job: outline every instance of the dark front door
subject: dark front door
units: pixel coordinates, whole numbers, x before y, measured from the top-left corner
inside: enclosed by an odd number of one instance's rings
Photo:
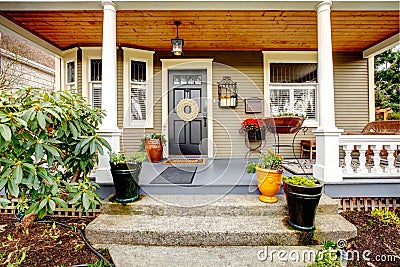
[[[169,70],[169,112],[168,116],[169,132],[169,155],[207,155],[207,101],[206,90],[207,92],[206,70]],[[197,105],[192,108],[193,100]],[[185,99],[192,99],[186,101],[180,102]],[[183,103],[188,104],[183,106]],[[198,106],[198,113],[193,111],[197,111]]]

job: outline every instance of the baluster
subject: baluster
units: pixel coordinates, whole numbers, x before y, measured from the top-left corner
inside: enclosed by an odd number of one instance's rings
[[[357,173],[362,174],[368,174],[368,170],[366,167],[366,158],[365,154],[367,149],[368,149],[368,145],[364,144],[362,145],[358,145],[356,146],[358,151],[359,151],[360,155],[359,156],[359,166],[357,169]]]
[[[390,174],[395,174],[397,173],[397,169],[395,165],[396,160],[394,156],[394,152],[397,150],[397,146],[396,144],[392,144],[390,145],[386,145],[384,146],[387,151],[388,154],[387,159],[388,163],[387,172]]]
[[[348,145],[344,145],[343,148],[345,152],[345,165],[343,169],[345,175],[346,174],[352,174],[354,173],[353,169],[351,165],[352,158],[351,154],[354,148],[354,145],[352,144],[346,144]]]
[[[380,166],[380,162],[381,158],[380,156],[380,152],[382,149],[382,145],[371,145],[371,149],[373,150],[374,156],[373,154],[374,167],[372,168],[372,172],[375,174],[381,174],[383,173],[383,169]]]

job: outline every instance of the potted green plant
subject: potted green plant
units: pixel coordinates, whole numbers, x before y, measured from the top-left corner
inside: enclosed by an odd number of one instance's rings
[[[286,197],[289,215],[289,219],[288,223],[296,229],[310,231],[315,229],[314,223],[316,210],[321,196],[322,195],[323,183],[320,181],[312,177],[302,176],[297,176],[287,177],[285,176],[283,180],[284,184],[284,190]]]
[[[264,140],[265,136],[264,131],[261,130],[263,124],[262,119],[252,118],[248,118],[243,121],[242,122],[242,127],[247,133],[248,138],[249,142],[253,142],[257,141]]]
[[[142,167],[142,163],[145,158],[145,153],[138,151],[133,153],[122,152],[116,153],[110,153],[110,166],[116,192],[116,201],[120,203],[126,203],[136,201],[138,198],[138,187],[139,177]]]
[[[163,134],[153,133],[151,134],[146,134],[142,139],[142,148],[146,151],[148,159],[151,162],[158,162],[161,160],[163,153],[163,145],[165,145],[166,141],[165,137]]]
[[[247,172],[252,172],[256,171],[257,173],[258,188],[261,194],[259,197],[260,201],[268,203],[275,203],[279,200],[276,196],[280,189],[282,181],[282,175],[283,171],[282,164],[283,156],[272,151],[268,150],[266,154],[259,153],[259,163],[253,163],[249,162],[247,168]]]
[[[299,130],[303,123],[306,117],[304,114],[298,113],[292,113],[287,112],[283,113],[280,113],[279,115],[271,117],[263,118],[264,123],[268,129],[279,134],[282,134],[295,133]]]

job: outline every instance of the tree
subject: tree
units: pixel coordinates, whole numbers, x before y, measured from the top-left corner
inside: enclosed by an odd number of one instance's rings
[[[394,112],[400,112],[400,56],[399,47],[383,52],[375,57],[375,100],[376,106],[380,106],[382,108],[392,108]]]
[[[95,191],[96,185],[90,182],[87,175],[93,169],[98,152],[103,154],[103,146],[110,150],[110,145],[95,132],[105,114],[103,110],[90,108],[82,97],[74,93],[63,91],[47,92],[29,87],[25,89],[0,89],[0,190],[5,188],[9,198],[18,197],[18,208],[28,214],[32,214],[41,218],[55,210],[57,204],[67,209],[67,203],[83,208],[83,210],[94,209],[100,200]],[[0,204],[5,205],[11,202],[6,198],[0,198]]]

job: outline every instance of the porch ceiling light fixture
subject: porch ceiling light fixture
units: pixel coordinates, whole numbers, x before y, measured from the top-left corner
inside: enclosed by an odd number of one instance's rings
[[[178,28],[181,23],[180,21],[176,21],[175,19],[174,24],[175,26],[176,24],[176,37],[171,39],[172,49],[171,53],[172,53],[173,56],[183,56],[183,50],[184,40],[178,37]]]

